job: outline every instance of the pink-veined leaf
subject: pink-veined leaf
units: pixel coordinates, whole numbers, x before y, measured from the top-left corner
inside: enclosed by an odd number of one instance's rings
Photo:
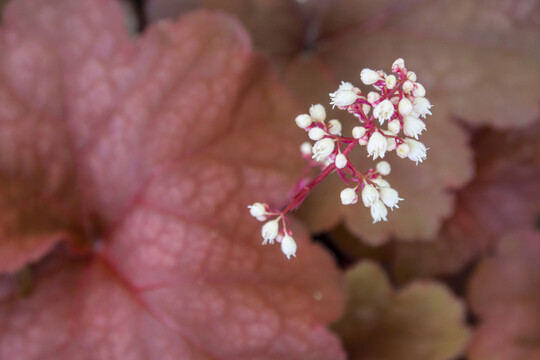
[[[20,257],[15,263],[1,263],[4,274],[0,279],[0,358],[21,359],[338,359],[344,357],[339,342],[324,326],[339,316],[343,293],[341,276],[327,253],[310,242],[301,224],[292,224],[299,247],[296,260],[288,261],[277,247],[260,247],[260,224],[250,217],[245,205],[261,199],[278,206],[294,182],[299,170],[298,143],[287,127],[297,110],[289,95],[269,72],[266,64],[252,53],[247,34],[237,23],[226,16],[202,12],[190,15],[177,22],[161,22],[136,39],[129,38],[119,6],[111,0],[51,0],[38,2],[21,0],[7,6],[0,35],[1,42],[0,123],[0,174],[2,181],[2,231],[11,234],[0,238],[0,259],[9,248]],[[13,271],[34,273],[32,289],[20,295]],[[49,251],[62,238],[69,244]],[[87,250],[82,258],[73,255],[76,250]]]

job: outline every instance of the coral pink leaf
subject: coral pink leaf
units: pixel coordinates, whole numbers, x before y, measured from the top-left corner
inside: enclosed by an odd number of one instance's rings
[[[253,54],[247,34],[236,21],[226,16],[204,12],[191,14],[176,22],[160,22],[136,39],[129,39],[119,5],[114,0],[52,0],[42,1],[20,0],[9,4],[1,31],[0,132],[0,176],[2,184],[0,256],[7,257],[15,247],[19,259],[0,269],[12,271],[46,254],[59,239],[90,249],[81,260],[61,246],[34,265],[25,267],[22,273],[33,274],[32,286],[17,292],[17,274],[4,274],[0,279],[0,358],[39,359],[344,359],[339,340],[325,326],[341,314],[343,295],[343,280],[328,253],[312,243],[300,223],[292,223],[300,250],[296,259],[288,261],[276,247],[261,247],[259,224],[249,216],[246,205],[263,197],[277,207],[297,178],[301,163],[296,136],[288,129],[297,109],[288,92],[278,83],[265,62]]]

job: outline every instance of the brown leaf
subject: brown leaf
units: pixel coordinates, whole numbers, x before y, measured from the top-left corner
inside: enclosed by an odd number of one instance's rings
[[[456,212],[444,223],[441,233],[431,243],[403,244],[396,244],[394,264],[399,277],[406,278],[413,276],[427,276],[455,272],[471,261],[492,248],[501,235],[520,229],[534,227],[540,212],[540,141],[540,122],[523,130],[503,131],[482,131],[474,138],[474,147],[476,154],[477,174],[473,182],[457,193]]]
[[[506,360],[526,360],[540,357],[540,245],[540,234],[536,231],[521,231],[505,237],[500,241],[494,256],[481,262],[469,283],[469,300],[473,310],[481,318],[481,323],[474,335],[472,343],[468,351],[471,360],[489,359]]]

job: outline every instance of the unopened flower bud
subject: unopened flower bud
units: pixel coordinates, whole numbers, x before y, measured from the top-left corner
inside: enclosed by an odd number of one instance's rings
[[[287,234],[282,238],[281,243],[281,250],[287,257],[288,260],[292,256],[296,257],[295,256],[296,251],[297,249],[297,245],[295,241],[291,236]]]
[[[362,198],[363,202],[366,207],[369,207],[378,200],[379,200],[379,192],[374,186],[366,183],[362,191]]]
[[[403,143],[398,146],[397,145],[396,151],[397,155],[401,158],[405,158],[409,156],[410,150],[409,146],[405,143]]]
[[[426,95],[426,91],[422,84],[416,82],[413,91],[413,95],[416,97],[423,97]]]
[[[274,240],[277,236],[278,235],[279,227],[278,219],[273,220],[269,221],[263,225],[261,233],[264,240],[262,244],[265,245],[268,241],[268,243],[273,244]]]
[[[379,157],[384,158],[387,147],[387,140],[383,135],[376,131],[371,136],[368,142],[367,147],[367,151],[370,157],[372,155],[374,160]]]
[[[404,82],[402,86],[403,91],[408,94],[412,92],[414,88],[414,83],[412,81],[408,80]]]
[[[340,169],[344,168],[347,164],[347,159],[345,155],[341,153],[340,153],[336,156],[335,161],[336,168]]]
[[[405,116],[410,114],[413,110],[413,106],[409,99],[408,99],[404,97],[400,100],[398,107],[398,110],[401,115]]]
[[[325,139],[320,140],[315,143],[312,149],[313,155],[312,157],[318,161],[322,160],[329,156],[334,150],[335,145],[333,140],[329,138],[325,138]]]
[[[395,135],[399,133],[401,129],[401,125],[399,120],[398,119],[394,119],[388,123],[388,130],[391,134]]]
[[[376,165],[376,169],[380,175],[385,176],[389,175],[391,171],[391,167],[389,163],[386,161],[381,161]]]
[[[311,125],[312,123],[312,118],[307,114],[300,114],[302,115],[298,115],[295,119],[296,125],[300,128],[304,129]]]
[[[340,198],[343,205],[350,205],[354,204],[358,201],[358,197],[356,192],[355,189],[351,188],[347,188],[343,190],[342,190],[340,194]]]
[[[371,85],[380,80],[381,79],[378,73],[375,71],[368,68],[366,68],[362,70],[360,75],[362,83],[366,85]]]
[[[307,156],[311,157],[312,155],[312,146],[309,142],[305,142],[301,144],[300,149],[301,152],[303,156]]]
[[[312,105],[309,110],[310,115],[313,120],[313,121],[324,122],[325,118],[326,118],[326,114],[324,106],[320,104],[315,104],[317,105]]]
[[[266,213],[266,209],[264,205],[261,203],[257,202],[250,205],[248,206],[251,216],[258,218],[264,216]]]
[[[316,127],[314,127],[310,129],[308,133],[308,136],[311,140],[316,141],[321,139],[327,134],[323,129]]]
[[[404,68],[405,66],[404,60],[401,58],[397,58],[392,65],[392,72],[396,73],[400,70]]]
[[[377,92],[372,92],[374,91],[367,93],[367,101],[371,104],[373,105],[376,102],[381,98],[381,95]]]
[[[374,220],[373,223],[374,223],[378,222],[382,220],[387,221],[387,216],[388,212],[386,207],[382,201],[378,200],[372,205],[370,209],[371,215]]]
[[[366,128],[361,126],[357,126],[352,129],[352,135],[355,139],[359,139],[364,136],[366,132]]]
[[[386,77],[386,86],[389,90],[390,89],[394,88],[397,82],[397,80],[395,76],[394,75],[390,75]]]
[[[368,138],[367,134],[363,136],[358,140],[358,141],[360,145],[364,146],[368,144],[368,142],[369,138]]]
[[[389,152],[395,150],[397,145],[396,146],[396,142],[395,138],[391,137],[388,137],[387,140],[387,152]]]
[[[384,100],[378,104],[374,109],[373,113],[374,117],[378,119],[381,125],[382,124],[383,124],[385,120],[389,120],[392,116],[394,113],[394,105],[388,100]]]
[[[328,124],[328,129],[331,135],[341,135],[342,127],[342,126],[339,120],[335,119],[331,120],[330,120]]]
[[[367,116],[369,113],[372,107],[371,106],[366,104],[362,104],[362,109],[363,113]]]
[[[382,187],[380,190],[380,198],[383,203],[388,207],[392,209],[395,207],[398,208],[400,207],[396,204],[401,200],[404,200],[400,198],[399,197],[398,193],[395,189],[388,187]]]
[[[411,82],[415,82],[417,81],[417,77],[415,72],[409,71],[407,73],[407,79],[411,81]]]

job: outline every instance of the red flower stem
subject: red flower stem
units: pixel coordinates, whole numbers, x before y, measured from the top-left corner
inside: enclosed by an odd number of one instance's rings
[[[308,184],[303,187],[293,198],[289,204],[281,211],[281,215],[285,215],[289,212],[299,207],[306,197],[311,190],[336,169],[335,162],[326,167],[323,171]],[[349,144],[343,152],[344,155],[348,155],[352,150],[359,142],[356,141]]]

